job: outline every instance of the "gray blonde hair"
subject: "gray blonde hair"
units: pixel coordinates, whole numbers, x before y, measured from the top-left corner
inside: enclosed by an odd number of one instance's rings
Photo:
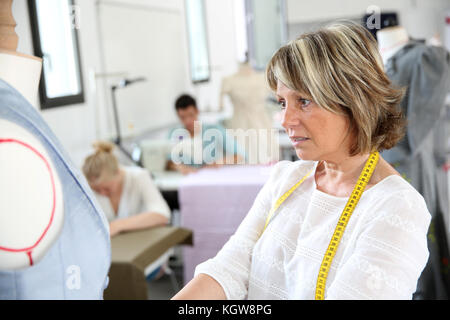
[[[403,137],[405,122],[400,110],[399,105],[405,92],[405,88],[397,88],[393,86],[384,71],[383,63],[374,38],[364,27],[349,21],[341,21],[310,33],[305,33],[295,40],[280,48],[271,59],[266,70],[266,78],[271,89],[276,91],[279,80],[287,87],[309,97],[320,106],[334,113],[347,115],[350,121],[350,127],[355,135],[355,141],[350,151],[351,155],[392,148]]]
[[[104,174],[111,176],[116,175],[119,169],[118,160],[112,152],[115,146],[111,143],[102,141],[98,141],[93,145],[96,150],[94,154],[91,155],[86,158],[82,169],[84,174],[89,182],[92,182],[98,179]]]

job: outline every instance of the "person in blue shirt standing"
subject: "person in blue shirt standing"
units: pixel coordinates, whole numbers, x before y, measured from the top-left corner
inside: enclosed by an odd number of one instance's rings
[[[226,164],[243,164],[246,158],[245,154],[232,136],[228,134],[224,127],[218,124],[202,124],[199,120],[199,111],[195,100],[191,95],[183,94],[176,99],[175,106],[177,115],[182,124],[169,132],[169,138],[174,144],[168,160],[168,170],[176,170],[184,174],[188,174],[196,171],[201,168],[210,167],[219,167]]]

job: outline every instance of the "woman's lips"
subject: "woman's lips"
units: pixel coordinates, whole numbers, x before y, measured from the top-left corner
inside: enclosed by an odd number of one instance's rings
[[[298,146],[305,143],[306,142],[311,139],[306,137],[292,136],[291,135],[290,139],[294,147]]]

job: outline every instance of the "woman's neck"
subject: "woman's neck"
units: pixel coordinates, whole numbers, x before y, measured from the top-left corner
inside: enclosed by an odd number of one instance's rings
[[[351,156],[343,156],[336,159],[324,160],[319,165],[321,174],[326,176],[330,179],[337,181],[335,182],[350,181],[356,181],[358,178],[370,154],[366,153],[361,155]]]
[[[330,159],[319,162],[316,169],[315,178],[317,189],[331,195],[342,197],[346,197],[350,195],[370,155],[368,152],[357,156],[343,156],[339,158]],[[395,175],[400,176],[400,174],[388,163],[380,156],[374,171],[366,187],[366,191],[389,176]]]
[[[346,197],[350,195],[360,175],[369,156],[369,153],[353,156],[344,156],[330,158],[319,162],[316,169],[315,178],[317,189],[333,196]]]

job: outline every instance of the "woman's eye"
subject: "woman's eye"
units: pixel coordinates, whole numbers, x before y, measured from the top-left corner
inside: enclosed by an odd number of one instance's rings
[[[311,100],[300,98],[298,100],[301,108],[305,108],[309,106],[311,102]],[[281,109],[283,110],[286,109],[286,104],[285,100],[279,100],[278,103],[279,104]]]
[[[299,98],[300,106],[303,108],[308,106],[311,102],[310,100],[301,98],[300,100]]]

